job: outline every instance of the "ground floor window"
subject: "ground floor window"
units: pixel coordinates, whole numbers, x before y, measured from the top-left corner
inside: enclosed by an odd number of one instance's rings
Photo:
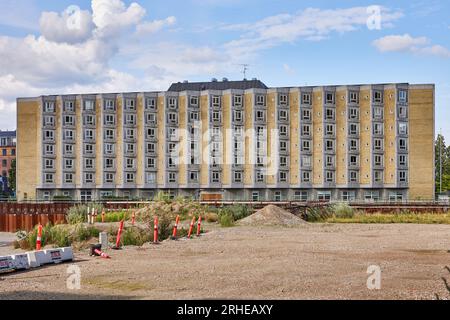
[[[274,194],[274,201],[277,201],[278,202],[282,200],[282,196],[281,191],[276,191]]]
[[[87,202],[92,201],[92,192],[90,191],[81,191],[80,196],[82,202]]]
[[[308,192],[306,191],[295,191],[294,196],[294,201],[306,202],[308,199]]]
[[[318,191],[318,200],[321,201],[330,201],[331,199],[331,191]]]
[[[403,201],[403,193],[399,192],[390,192],[389,195],[389,201],[395,202],[398,201]]]
[[[345,201],[354,201],[356,198],[356,192],[354,191],[343,191],[342,194],[342,200]]]
[[[113,191],[107,190],[109,191],[101,191],[100,194],[101,198],[103,198],[112,197],[113,195]]]
[[[46,201],[50,201],[51,195],[50,191],[44,191],[43,194],[43,200]]]
[[[367,201],[379,201],[380,199],[380,195],[379,191],[366,191],[364,195],[364,199]]]
[[[260,200],[260,196],[259,191],[253,191],[252,194],[252,201],[258,201]]]

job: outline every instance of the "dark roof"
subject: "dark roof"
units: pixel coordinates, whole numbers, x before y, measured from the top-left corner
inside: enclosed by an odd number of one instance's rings
[[[222,90],[237,89],[241,90],[254,89],[269,89],[264,83],[259,80],[243,80],[241,81],[227,81],[195,82],[183,82],[173,83],[168,90],[170,92],[194,91],[213,90]]]
[[[0,137],[16,137],[16,131],[1,131],[0,129]]]

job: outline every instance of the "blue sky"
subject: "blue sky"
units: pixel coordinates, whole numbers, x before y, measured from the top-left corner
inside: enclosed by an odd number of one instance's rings
[[[233,79],[242,79],[240,63],[250,63],[247,78],[257,77],[270,86],[283,86],[403,82],[436,84],[436,131],[440,128],[450,141],[450,14],[450,1],[407,1],[345,1],[245,0],[208,0],[160,1],[86,0],[80,1],[52,0],[1,0],[0,6],[0,128],[15,129],[15,98],[42,94],[165,90],[172,81],[188,80],[192,81],[226,77]],[[367,12],[367,6],[380,6],[381,28],[368,28],[366,23],[373,11]],[[82,10],[74,16],[66,12],[67,7],[75,5]],[[69,21],[77,23],[67,27]]]

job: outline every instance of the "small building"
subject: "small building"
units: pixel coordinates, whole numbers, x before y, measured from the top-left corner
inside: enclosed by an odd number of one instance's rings
[[[16,131],[0,131],[0,171],[1,175],[0,184],[0,195],[1,193],[5,194],[10,193],[9,178],[9,174],[11,167],[12,162],[16,159]]]

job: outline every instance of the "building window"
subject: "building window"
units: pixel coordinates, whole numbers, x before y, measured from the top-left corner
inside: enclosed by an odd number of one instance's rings
[[[107,111],[115,111],[115,102],[116,101],[112,100],[109,99],[104,101],[104,110]]]
[[[287,142],[285,141],[280,141],[279,143],[280,147],[280,151],[283,152],[287,152],[288,150]]]
[[[381,123],[374,123],[373,126],[373,134],[376,135],[383,135],[383,124]]]
[[[64,147],[64,154],[67,155],[72,155],[74,154],[74,150],[73,145],[69,144],[65,144]],[[53,152],[50,154],[54,154]],[[53,150],[53,147],[52,148]]]
[[[114,154],[115,150],[115,148],[114,144],[106,143],[104,145],[104,150],[105,154],[110,155]]]
[[[88,202],[92,201],[92,192],[90,191],[81,191],[80,195],[81,197],[81,201],[84,202]]]
[[[373,110],[373,118],[377,120],[382,120],[384,115],[383,116],[384,111],[383,113],[383,108],[381,107],[374,107]]]
[[[377,183],[382,183],[383,181],[383,171],[378,170],[374,170],[373,172],[374,176],[374,182]]]
[[[211,116],[211,121],[214,122],[220,122],[221,120],[221,112],[219,111],[212,111]]]
[[[309,137],[311,134],[311,129],[310,125],[302,125],[302,132],[301,132],[303,136],[305,136]]]
[[[169,97],[171,98],[168,98],[168,107],[172,109],[176,109],[177,107],[177,99],[173,97]]]
[[[311,167],[311,156],[302,156],[301,161],[301,163],[302,167],[306,167],[307,168]]]
[[[334,140],[326,140],[325,143],[325,150],[330,152],[334,152],[335,148],[334,150]]]
[[[190,105],[193,106],[198,106],[198,96],[190,96],[189,101],[190,101]]]
[[[189,121],[191,122],[195,121],[199,121],[199,113],[197,112],[189,112]]]
[[[282,196],[281,191],[275,191],[274,194],[274,201],[279,202],[282,200]]]
[[[308,201],[308,192],[306,191],[295,191],[294,196],[294,201],[297,201],[304,202]]]
[[[94,111],[95,109],[95,101],[91,100],[87,100],[85,101],[84,102],[84,111]]]
[[[6,149],[2,149],[2,154],[3,156],[7,156],[7,150]]]
[[[235,183],[242,183],[242,174],[244,174],[240,171],[235,171],[233,176],[234,182]]]
[[[408,155],[399,155],[399,166],[401,166],[406,167],[408,163],[407,156]]]
[[[403,118],[401,119],[407,118],[407,107],[405,106],[399,106],[398,109],[398,114],[399,118]]]
[[[94,145],[90,144],[84,144],[84,154],[90,155],[94,154]]]
[[[287,157],[285,156],[280,156],[279,161],[281,163],[279,163],[281,167],[287,167],[288,163],[287,162]]]
[[[64,169],[68,170],[72,170],[74,168],[73,163],[73,159],[65,159],[64,164]]]
[[[7,167],[7,161],[8,160],[4,159],[2,161],[2,167]],[[46,169],[53,169],[53,165],[49,168],[47,168],[47,161],[53,161],[48,159],[46,161]]]
[[[332,171],[326,171],[325,174],[325,181],[328,183],[333,183],[334,181],[334,172]]]
[[[212,96],[212,106],[218,108],[216,107],[220,107],[220,96]]]
[[[240,110],[235,110],[233,113],[233,121],[238,122],[242,122],[243,118],[243,116],[242,118],[243,112]]]
[[[104,163],[105,169],[114,169],[115,167],[115,159],[111,158],[105,158]]]
[[[173,124],[177,124],[178,120],[178,116],[177,113],[170,112],[167,116],[168,116],[168,123]]]
[[[156,151],[156,144],[154,143],[147,143],[146,146],[146,152],[149,153],[155,153]]]
[[[283,171],[280,171],[279,174],[279,182],[287,182],[288,178],[288,176],[287,172]]]
[[[288,119],[288,111],[286,110],[279,110],[278,113],[278,120],[281,121],[287,121]]]
[[[383,101],[383,95],[382,91],[376,90],[373,93],[373,102],[378,103],[382,103]]]
[[[156,183],[156,173],[154,172],[147,172],[146,175],[146,183],[148,184],[152,184]]]
[[[350,123],[349,126],[349,134],[352,135],[358,135],[359,131],[359,125],[354,123]]]
[[[211,175],[211,182],[214,183],[219,183],[220,181],[220,173],[217,171],[213,171]]]
[[[235,106],[242,106],[242,96],[240,95],[234,95],[233,99],[234,105]]]
[[[358,178],[359,176],[358,171],[349,171],[349,182],[352,183],[358,183],[359,179]]]
[[[105,183],[114,183],[114,173],[105,173],[104,178]]]
[[[311,93],[303,93],[302,96],[302,104],[309,105],[311,105]]]
[[[407,151],[408,147],[407,149],[407,140],[403,138],[400,138],[399,141],[399,150],[403,151]]]
[[[408,182],[407,173],[407,171],[399,171],[399,182],[404,183]]]
[[[335,118],[335,110],[331,108],[326,108],[325,117],[326,120],[333,120],[334,122]]]
[[[257,110],[255,113],[255,120],[258,121],[264,122],[265,120],[265,111],[263,110]]]
[[[358,160],[359,156],[354,155],[350,155],[349,160],[350,167],[351,166],[358,166]]]
[[[83,118],[84,125],[90,126],[94,126],[95,124],[95,116],[91,115],[85,115]],[[70,122],[68,118],[67,120],[68,122],[65,124],[70,125],[74,125],[74,120],[73,118]]]
[[[383,149],[383,139],[374,139],[374,150],[377,151],[383,151],[384,147]]]
[[[377,201],[381,198],[380,197],[379,191],[366,191],[364,194],[364,199],[367,201]]]
[[[135,169],[135,159],[133,158],[126,158],[126,168],[129,169]]]
[[[311,151],[311,141],[309,140],[303,140],[302,143],[302,151],[309,152]]]
[[[67,112],[74,112],[75,110],[75,102],[73,101],[65,101],[64,104],[64,111]]]
[[[343,191],[342,194],[342,201],[350,202],[351,201],[355,201],[356,197],[356,195],[355,191]]]
[[[311,181],[311,173],[308,171],[304,171],[302,174],[302,182],[306,183],[310,183]]]
[[[334,136],[335,132],[335,125],[331,124],[327,124],[326,127],[325,135],[326,134],[328,136]]]
[[[331,201],[331,191],[318,191],[318,200],[321,201]]]
[[[53,116],[45,116],[44,119],[44,126],[54,126],[55,124],[55,117]]]
[[[147,136],[145,137],[152,139],[156,137],[156,129],[154,128],[147,128],[146,132],[147,134]]]
[[[135,181],[135,174],[130,172],[127,172],[126,175],[126,183],[134,183]]]
[[[199,173],[196,171],[193,171],[189,172],[189,181],[192,183],[198,183],[199,179]]]
[[[253,191],[252,194],[252,201],[260,201],[260,195],[259,191]]]
[[[146,109],[153,109],[153,111],[156,107],[156,99],[154,98],[146,98]]]
[[[131,129],[129,128],[125,130],[125,139],[134,140],[136,136],[135,133],[136,133],[135,129]]]
[[[375,154],[374,157],[374,165],[379,167],[382,166],[383,166],[383,156],[378,154]]]
[[[259,183],[263,183],[265,180],[263,172],[259,170],[257,170],[256,173],[256,182]]]
[[[156,124],[156,114],[154,113],[148,113],[146,116],[146,123],[149,124]]]
[[[133,99],[125,99],[125,109],[130,111],[134,111],[135,109],[135,100]]]
[[[280,105],[287,105],[288,103],[288,96],[285,94],[280,94],[279,97],[279,101]]]
[[[74,182],[73,179],[73,174],[71,173],[65,173],[64,176],[64,183],[70,184]]]
[[[168,175],[168,182],[171,183],[176,183],[177,181],[176,173],[174,172],[169,172]]]
[[[44,177],[45,183],[54,183],[54,174],[52,174],[46,173]]]
[[[94,130],[90,129],[86,129],[84,132],[84,140],[94,140]]]
[[[73,141],[74,139],[74,131],[72,130],[64,130],[63,133],[63,140]]]
[[[85,173],[84,176],[84,183],[93,183],[94,181],[94,174],[92,173]]]
[[[53,102],[45,102],[44,105],[44,112],[51,113],[55,112],[55,103]]]
[[[408,124],[406,123],[400,122],[399,124],[398,131],[399,129],[399,134],[403,135],[407,135],[408,133]]]
[[[135,114],[126,114],[125,117],[125,124],[128,125],[136,125],[136,118]]]
[[[335,98],[335,94],[332,92],[326,92],[325,95],[325,100],[327,104],[334,104]]]
[[[352,151],[358,151],[359,149],[359,141],[356,139],[350,139],[349,142],[349,150]]]
[[[264,106],[265,104],[265,96],[263,95],[256,95],[256,105],[260,106]]]
[[[128,154],[134,154],[135,152],[135,145],[133,144],[128,143],[126,144],[125,145],[125,153]]]
[[[350,91],[349,94],[349,102],[352,103],[358,103],[359,101],[359,93],[355,91]]]
[[[359,120],[359,109],[357,108],[349,108],[349,119],[352,120]]]
[[[104,138],[107,140],[114,140],[115,138],[115,130],[113,129],[105,129],[104,132]]]
[[[16,149],[11,149],[11,155],[14,156],[16,155]]]
[[[285,137],[289,136],[288,135],[288,127],[285,125],[280,125],[279,128],[279,132],[280,136]]]
[[[110,114],[106,114],[104,117],[104,124],[110,126],[115,125],[115,115]]]
[[[303,109],[302,112],[302,120],[306,121],[310,121],[311,119],[311,110],[307,109]]]
[[[54,141],[54,131],[52,130],[45,130],[44,133],[44,141]]]
[[[408,100],[408,94],[407,90],[399,90],[398,93],[398,98],[399,102],[404,103],[406,103]]]

